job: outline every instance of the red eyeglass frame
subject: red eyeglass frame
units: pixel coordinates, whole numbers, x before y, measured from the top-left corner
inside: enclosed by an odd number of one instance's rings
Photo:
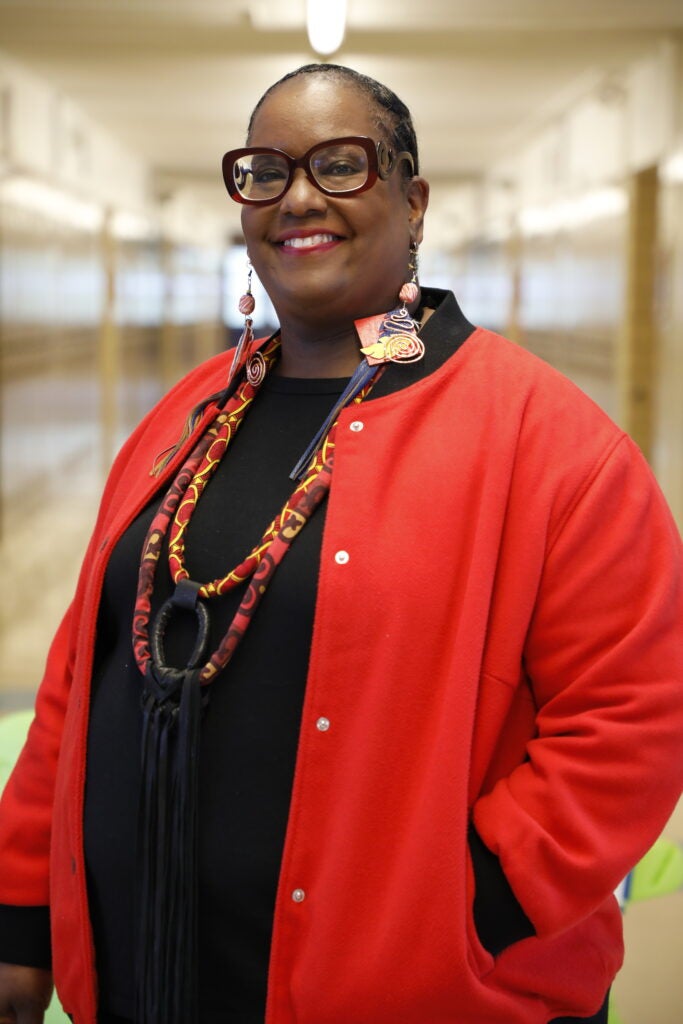
[[[386,180],[403,159],[407,159],[414,175],[414,159],[408,151],[403,151],[395,156],[389,146],[382,140],[377,142],[366,136],[345,136],[324,141],[316,144],[299,158],[294,158],[282,150],[272,147],[244,147],[226,152],[222,159],[222,170],[224,183],[232,199],[241,204],[260,206],[279,202],[291,186],[295,171],[300,167],[304,170],[309,181],[323,194],[335,197],[344,197],[358,194],[371,188],[379,178]],[[316,180],[311,170],[310,162],[313,155],[318,151],[333,145],[345,144],[357,144],[364,150],[368,159],[368,177],[362,185],[346,190],[328,190]],[[255,156],[261,154],[275,154],[284,158],[289,168],[287,180],[281,192],[275,197],[263,199],[250,199],[240,194],[232,174],[232,168],[241,157],[249,155]]]

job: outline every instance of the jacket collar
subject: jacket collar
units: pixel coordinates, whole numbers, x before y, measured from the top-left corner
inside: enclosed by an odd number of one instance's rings
[[[421,288],[422,304],[434,310],[419,335],[425,345],[425,356],[417,362],[401,364],[389,364],[365,401],[370,401],[396,392],[425,378],[440,368],[474,332],[475,328],[464,316],[452,292],[433,288]]]

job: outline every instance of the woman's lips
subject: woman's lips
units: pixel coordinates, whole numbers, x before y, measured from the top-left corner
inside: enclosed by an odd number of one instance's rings
[[[325,250],[333,247],[342,241],[341,237],[331,233],[322,232],[306,235],[294,235],[280,240],[275,244],[284,252],[293,255],[300,255],[312,252]]]

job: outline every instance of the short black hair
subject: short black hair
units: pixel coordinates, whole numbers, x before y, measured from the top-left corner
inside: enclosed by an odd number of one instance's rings
[[[282,84],[301,75],[324,74],[355,86],[377,107],[377,125],[386,134],[386,140],[397,152],[406,151],[412,155],[415,175],[419,173],[418,144],[411,114],[409,109],[392,90],[374,79],[345,66],[328,63],[312,63],[300,67],[286,74],[266,90],[253,109],[249,122],[247,133],[247,141],[252,133],[256,116],[266,99]]]

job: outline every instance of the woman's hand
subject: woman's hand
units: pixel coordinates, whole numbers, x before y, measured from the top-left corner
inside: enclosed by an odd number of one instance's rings
[[[4,963],[0,963],[0,1024],[43,1024],[45,1012],[51,1000],[53,988],[52,971],[37,968]]]

